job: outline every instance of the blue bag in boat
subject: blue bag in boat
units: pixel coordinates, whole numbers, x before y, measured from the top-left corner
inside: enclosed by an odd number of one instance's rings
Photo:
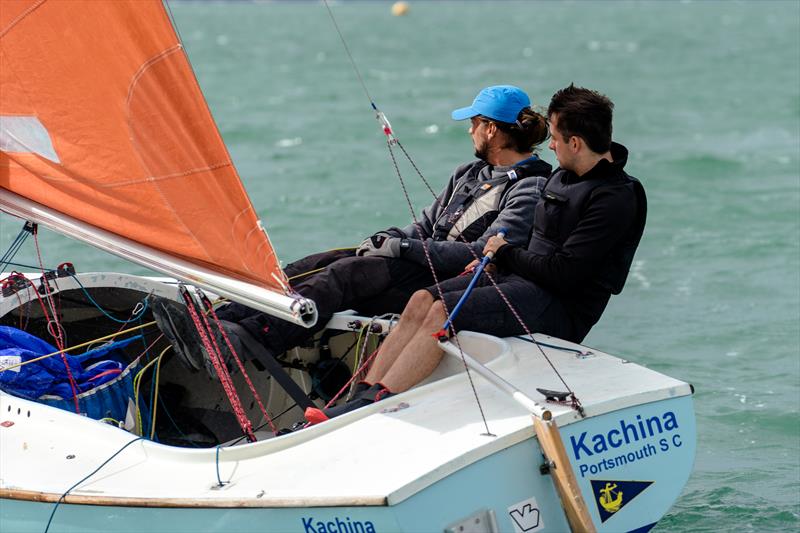
[[[109,343],[79,355],[57,355],[0,372],[0,389],[15,395],[71,411],[75,411],[74,395],[67,370],[68,365],[76,386],[81,413],[95,419],[108,417],[124,421],[130,401],[133,397],[132,370],[138,367],[138,360],[127,366],[122,362],[128,360],[121,350],[133,342],[142,339],[140,335],[125,340]],[[0,326],[0,370],[58,351],[55,347],[43,340],[22,330],[6,326]]]

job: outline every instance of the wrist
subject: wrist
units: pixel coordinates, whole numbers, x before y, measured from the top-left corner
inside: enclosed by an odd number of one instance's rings
[[[504,243],[496,250],[495,255],[495,259],[498,259],[505,255],[512,247],[509,243]]]
[[[411,243],[410,239],[406,238],[402,238],[401,240],[400,238],[399,249],[399,256],[402,257],[411,247]]]

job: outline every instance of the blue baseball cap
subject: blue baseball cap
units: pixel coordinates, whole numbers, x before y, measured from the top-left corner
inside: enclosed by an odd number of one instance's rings
[[[527,94],[520,88],[509,85],[499,85],[485,88],[478,93],[471,106],[454,110],[451,115],[454,120],[465,120],[480,115],[506,123],[515,123],[521,110],[530,106],[530,100]]]

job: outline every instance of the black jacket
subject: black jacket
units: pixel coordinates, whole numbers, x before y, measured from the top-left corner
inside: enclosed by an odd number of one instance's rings
[[[611,152],[613,163],[603,159],[582,177],[560,168],[550,177],[536,211],[534,232],[528,248],[505,246],[498,251],[496,261],[499,266],[532,281],[549,290],[560,300],[573,320],[575,330],[584,336],[600,317],[612,293],[620,293],[643,231],[646,214],[646,197],[640,183],[623,171],[628,153],[624,146],[612,142]]]

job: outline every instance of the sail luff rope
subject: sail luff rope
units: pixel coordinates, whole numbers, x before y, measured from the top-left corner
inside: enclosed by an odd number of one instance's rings
[[[175,31],[179,41],[180,45],[185,49],[185,45],[176,22],[170,6],[169,0],[162,0],[162,2],[166,7],[167,12],[171,23]]]

